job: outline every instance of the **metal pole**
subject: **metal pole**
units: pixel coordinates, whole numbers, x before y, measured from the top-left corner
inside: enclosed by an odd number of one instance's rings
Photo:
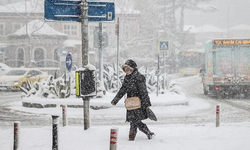
[[[219,127],[220,123],[220,104],[216,105],[216,127]]]
[[[99,26],[99,76],[100,84],[101,84],[100,86],[104,85],[103,84],[103,39],[102,28],[102,24],[100,21]]]
[[[62,105],[62,121],[63,127],[67,125],[67,105]]]
[[[58,130],[59,118],[58,120],[59,116],[56,116],[52,115],[52,139],[53,137],[52,142],[52,150],[58,150]]]
[[[88,5],[87,0],[82,0],[81,5],[80,3],[81,9],[81,17],[80,15],[81,20],[81,24],[82,40],[82,65],[85,69],[89,62],[88,53],[88,47],[89,49],[88,42]],[[84,97],[81,99],[83,99],[84,123],[84,130],[86,130],[88,129],[90,124],[89,121],[89,102],[90,98],[88,97]]]
[[[88,46],[89,48],[88,41],[88,4],[86,0],[82,0],[81,7],[81,24],[82,40],[82,65],[83,67],[87,65],[88,65],[88,58],[89,60],[88,55]]]
[[[165,83],[166,75],[165,77],[166,71],[166,62],[165,57],[165,53],[163,50],[163,90],[165,90]]]
[[[227,18],[227,38],[229,38],[229,21],[230,17],[229,19],[230,15],[229,17],[230,7],[228,5]]]
[[[90,101],[89,97],[85,97],[81,98],[83,99],[83,104],[84,108],[83,108],[84,122],[84,130],[86,130],[90,127],[90,123],[89,110],[89,101]]]
[[[13,150],[18,150],[19,145],[20,133],[20,124],[22,124],[18,121],[15,121],[14,124],[14,141],[12,142],[14,142],[13,146]]]
[[[119,16],[118,18],[116,27],[117,41],[117,91],[119,91]]]
[[[110,133],[110,150],[116,150],[117,148],[117,140],[118,128],[111,128]]]
[[[158,97],[159,89],[159,78],[160,64],[160,54],[158,54],[158,59],[157,72],[157,95]]]

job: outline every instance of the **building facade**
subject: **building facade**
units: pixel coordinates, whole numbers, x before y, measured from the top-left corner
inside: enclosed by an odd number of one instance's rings
[[[71,53],[73,57],[73,66],[81,67],[82,50],[81,43],[82,36],[81,29],[81,23],[77,22],[64,22],[58,21],[48,22],[44,21],[44,1],[36,0],[28,0],[15,3],[12,3],[0,6],[0,61],[12,67],[18,67],[22,66],[29,67],[60,67],[66,68],[62,63],[67,53]],[[136,31],[139,27],[139,20],[137,14],[128,14],[122,15],[116,13],[116,18],[119,17],[121,21],[120,30],[120,40],[123,45],[129,42],[132,36],[135,38],[138,36],[138,32]],[[106,54],[105,56],[116,52],[117,47],[116,25],[116,21],[111,23],[103,23],[103,27],[108,36],[108,46],[103,50]],[[94,46],[94,31],[100,24],[96,22],[89,22],[89,50],[91,54],[89,59],[91,63],[96,64],[98,56],[99,48]],[[121,49],[128,49],[132,50],[137,48],[131,45],[122,47]],[[111,55],[107,60],[113,59],[115,55]]]

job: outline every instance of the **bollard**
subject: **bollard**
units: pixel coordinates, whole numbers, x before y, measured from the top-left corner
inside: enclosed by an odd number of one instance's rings
[[[116,150],[117,148],[117,140],[118,128],[111,128],[110,133],[110,150]]]
[[[220,105],[218,105],[220,104],[216,105],[216,127],[219,127],[220,123]]]
[[[67,125],[67,105],[62,105],[62,121],[63,127]]]
[[[13,150],[18,150],[19,145],[20,131],[20,124],[22,124],[18,121],[15,121],[14,124],[14,143]]]
[[[58,150],[58,130],[59,118],[58,120],[59,116],[56,116],[52,115],[52,127],[53,125],[52,130],[52,139],[53,137],[52,142],[52,150]]]

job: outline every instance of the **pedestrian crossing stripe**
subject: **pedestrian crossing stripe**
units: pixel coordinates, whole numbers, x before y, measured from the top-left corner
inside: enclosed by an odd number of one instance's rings
[[[158,46],[158,50],[161,51],[166,51],[170,50],[169,47],[169,41],[159,41]]]

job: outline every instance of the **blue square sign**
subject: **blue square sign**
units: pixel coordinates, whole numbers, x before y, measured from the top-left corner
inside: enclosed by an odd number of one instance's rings
[[[159,41],[158,44],[158,50],[161,51],[169,51],[170,50],[169,45],[169,41],[165,40],[161,40],[163,41]]]
[[[44,6],[45,10],[45,16],[44,16],[46,21],[75,21],[80,22],[81,9],[81,1],[73,1],[53,0],[45,0]],[[92,1],[88,2],[88,20],[91,22],[109,22],[114,21],[115,17],[115,7],[114,2],[95,2]]]

